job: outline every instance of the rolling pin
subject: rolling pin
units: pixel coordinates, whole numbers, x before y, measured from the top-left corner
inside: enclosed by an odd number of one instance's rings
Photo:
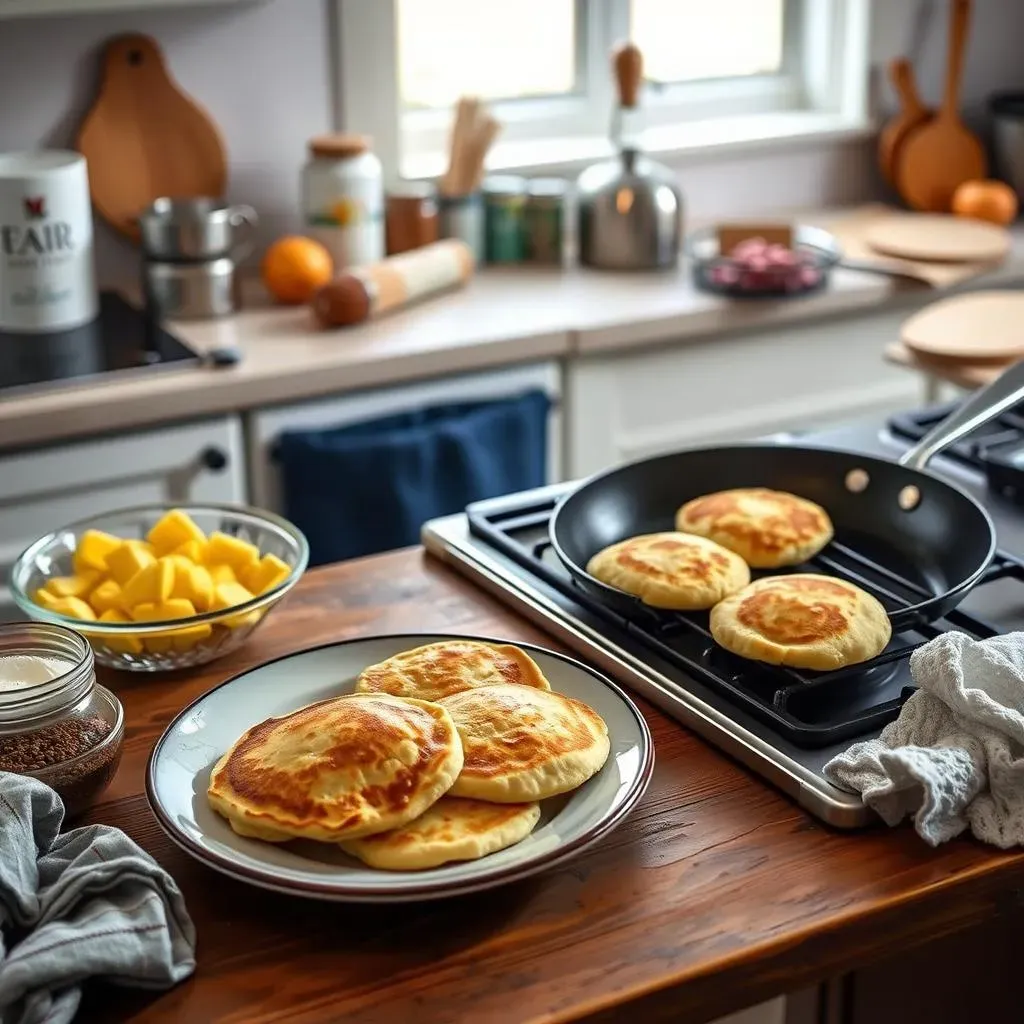
[[[475,265],[472,251],[466,243],[455,239],[445,239],[415,250],[390,257],[371,265],[350,268],[320,289],[313,297],[312,306],[316,319],[325,327],[354,325],[447,289],[464,285],[472,274]]]

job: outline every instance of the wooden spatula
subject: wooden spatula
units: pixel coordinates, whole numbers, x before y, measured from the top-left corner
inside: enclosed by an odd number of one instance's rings
[[[179,198],[206,196],[218,198],[224,194],[227,178],[227,160],[221,135],[206,113],[176,85],[166,66],[163,55],[153,38],[135,34],[114,38],[105,49],[100,94],[80,129],[77,148],[87,159],[92,199],[98,213],[120,232],[136,240],[138,236],[137,215],[160,196]]]
[[[895,115],[889,119],[880,133],[878,149],[879,168],[885,180],[895,186],[895,168],[901,148],[909,134],[931,119],[933,112],[922,103],[918,92],[912,64],[907,58],[898,58],[889,64],[889,76],[899,101],[899,107]]]
[[[898,190],[906,202],[915,209],[933,212],[946,212],[950,211],[953,192],[963,181],[987,177],[987,161],[983,147],[975,135],[968,130],[961,120],[958,107],[961,76],[970,15],[970,0],[951,0],[951,22],[945,86],[942,104],[936,117],[909,133],[898,156],[894,170]]]

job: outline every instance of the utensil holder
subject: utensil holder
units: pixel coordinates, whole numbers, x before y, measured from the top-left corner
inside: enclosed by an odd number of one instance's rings
[[[454,238],[465,242],[470,248],[477,263],[483,262],[485,255],[485,222],[483,198],[479,191],[468,195],[439,197],[439,210],[441,234],[442,238]]]

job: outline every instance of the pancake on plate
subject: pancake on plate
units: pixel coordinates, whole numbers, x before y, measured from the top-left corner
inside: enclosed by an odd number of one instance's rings
[[[713,493],[688,501],[676,513],[676,530],[709,538],[739,555],[753,568],[775,568],[800,564],[823,549],[834,536],[833,525],[826,511],[819,505],[790,493],[762,488],[740,488]]]
[[[713,637],[722,647],[742,657],[773,664],[823,671],[860,663],[876,656],[884,650],[891,636],[891,624],[885,609],[878,600],[858,587],[841,579],[813,574],[792,574],[762,578],[719,604],[711,611],[710,626]]]
[[[540,807],[537,803],[499,804],[453,797],[443,797],[417,818],[398,829],[340,843],[342,849],[375,869],[410,871],[432,868],[453,861],[466,861],[478,859],[518,843],[532,832],[540,818]]]
[[[382,662],[368,667],[360,674],[355,687],[356,692],[381,692],[433,701],[462,690],[498,683],[516,683],[547,690],[551,687],[538,666],[529,655],[515,646],[455,639],[433,643],[397,654]]]
[[[226,752],[213,769],[207,795],[211,806],[241,835],[277,842],[298,838],[334,842],[398,828],[422,814],[451,787],[463,765],[462,746],[450,714],[437,704],[380,694],[350,694],[315,703],[280,718],[271,718],[251,728]]]
[[[602,768],[609,754],[610,745],[606,723],[592,708],[580,701],[555,692],[508,684],[499,684],[455,693],[439,702],[449,711],[463,741],[464,768],[450,791],[451,795],[503,803],[518,803],[544,799],[579,787]]]
[[[686,611],[708,609],[725,597],[747,585],[750,580],[749,567],[740,556],[709,539],[672,532],[664,532],[635,536],[606,547],[592,557],[586,567],[589,574],[604,583],[637,597],[644,603],[656,608]]]

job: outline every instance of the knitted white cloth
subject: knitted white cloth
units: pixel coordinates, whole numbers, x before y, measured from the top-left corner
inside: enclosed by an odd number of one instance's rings
[[[911,814],[918,834],[934,847],[969,828],[979,840],[1004,848],[1024,844],[1024,633],[1018,632],[980,641],[954,631],[934,639],[913,653],[909,665],[918,690],[907,700],[898,719],[885,727],[878,739],[858,743],[826,764],[824,773],[835,785],[861,794],[863,801],[892,826]]]

